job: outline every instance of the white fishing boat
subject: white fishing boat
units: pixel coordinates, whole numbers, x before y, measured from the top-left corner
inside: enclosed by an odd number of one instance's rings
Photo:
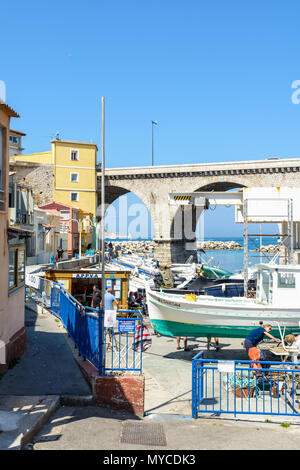
[[[259,264],[257,268],[257,289],[255,298],[234,297],[230,298],[226,297],[179,295],[170,294],[154,291],[148,286],[146,290],[149,317],[153,326],[157,332],[164,335],[175,336],[244,338],[259,322],[268,323],[275,326],[279,324],[286,327],[286,333],[300,332],[300,265],[281,265]],[[274,335],[279,334],[274,331]]]
[[[129,255],[125,254],[127,255],[122,255],[115,259],[113,261],[124,266],[129,268],[130,269],[138,269],[139,272],[142,273],[149,275],[153,275],[155,271],[156,267],[156,266],[155,262],[151,259],[143,259],[143,258],[136,255]]]

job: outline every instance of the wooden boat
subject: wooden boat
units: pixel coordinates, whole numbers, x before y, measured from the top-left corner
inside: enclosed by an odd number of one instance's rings
[[[168,294],[164,292],[154,292],[148,285],[146,290],[148,311],[151,322],[156,331],[162,335],[175,336],[243,338],[255,327],[259,326],[259,322],[268,323],[275,326],[279,324],[286,327],[286,334],[300,332],[300,265],[278,265],[262,264],[257,266],[257,289],[255,298],[235,297],[217,297],[201,295],[197,296]],[[274,331],[274,335],[279,337],[279,332]]]

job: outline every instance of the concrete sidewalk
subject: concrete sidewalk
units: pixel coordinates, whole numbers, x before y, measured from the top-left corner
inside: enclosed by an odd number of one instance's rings
[[[160,451],[171,450],[261,450],[299,450],[300,431],[298,426],[284,428],[277,424],[266,424],[262,427],[254,423],[230,423],[219,420],[181,418],[177,415],[154,415],[141,419],[128,414],[92,406],[82,407],[75,407],[61,406],[50,420],[33,439],[33,450],[154,450]]]
[[[63,399],[79,403],[88,401],[92,403],[91,392],[74,358],[67,334],[58,320],[47,312],[43,314],[33,310],[26,309],[25,316],[25,322],[27,334],[27,351],[19,361],[0,378],[0,450],[11,449],[20,449],[26,444],[59,406]]]
[[[42,396],[30,397],[22,396],[18,397],[12,396],[0,396],[0,450],[19,450],[23,448],[31,441],[38,430],[43,426],[60,405],[60,401],[59,396]]]
[[[68,343],[68,336],[61,324],[54,316],[48,313],[44,314],[38,314],[26,308],[25,315],[25,321],[27,336],[27,351],[16,365],[5,374],[0,382],[0,395],[13,396],[33,396],[56,395],[68,394],[73,395],[90,395],[90,389],[82,375],[73,356],[72,352]]]
[[[189,339],[190,352],[177,351],[175,338],[152,336],[152,345],[143,356],[143,365],[146,386],[145,401],[146,416],[142,419],[128,413],[93,406],[90,390],[75,361],[76,351],[61,324],[56,318],[48,313],[39,313],[27,310],[26,317],[28,340],[28,350],[19,363],[0,380],[0,449],[19,449],[29,442],[33,442],[33,448],[40,450],[108,450],[137,450],[256,449],[278,449],[291,450],[299,448],[300,429],[298,420],[287,417],[272,417],[272,422],[265,422],[265,416],[256,416],[217,418],[202,417],[197,420],[191,419],[191,364],[193,356],[206,346],[205,341],[198,339]],[[217,353],[213,350],[205,353],[207,357],[219,359],[241,358],[244,353],[239,340],[222,341],[221,350]],[[281,426],[282,422],[290,424],[288,428]]]

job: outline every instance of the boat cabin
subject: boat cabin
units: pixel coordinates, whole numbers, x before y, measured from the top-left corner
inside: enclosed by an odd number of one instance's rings
[[[93,293],[93,286],[96,284],[101,291],[101,284],[102,274],[100,269],[90,267],[89,268],[73,269],[53,269],[45,270],[45,278],[62,285],[64,288],[84,306],[91,306],[91,302]],[[130,271],[126,270],[105,270],[105,289],[112,288],[113,292],[119,303],[119,309],[124,309],[125,311],[128,307],[128,296]]]
[[[258,264],[257,281],[256,300],[261,303],[273,305],[277,307],[284,306],[284,307],[291,306],[296,307],[300,302],[299,294],[300,288],[300,265],[282,265]]]

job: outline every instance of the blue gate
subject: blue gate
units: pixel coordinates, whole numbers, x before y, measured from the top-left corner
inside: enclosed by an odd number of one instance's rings
[[[100,374],[107,374],[115,371],[122,372],[130,371],[131,372],[142,374],[143,331],[144,326],[141,312],[133,311],[120,311],[119,313],[139,314],[139,318],[121,318],[117,317],[115,328],[104,328],[104,333],[102,337],[103,314],[101,310],[82,306],[79,302],[60,285],[54,284],[51,286],[50,309],[53,314],[58,317],[72,339],[80,355],[85,359],[89,360],[98,370]]]
[[[248,414],[265,415],[300,416],[300,371],[295,363],[285,363],[266,361],[262,362],[256,361],[237,361],[204,359],[204,352],[200,351],[194,358],[192,365],[192,414],[195,419],[201,413],[216,415],[227,414]]]

